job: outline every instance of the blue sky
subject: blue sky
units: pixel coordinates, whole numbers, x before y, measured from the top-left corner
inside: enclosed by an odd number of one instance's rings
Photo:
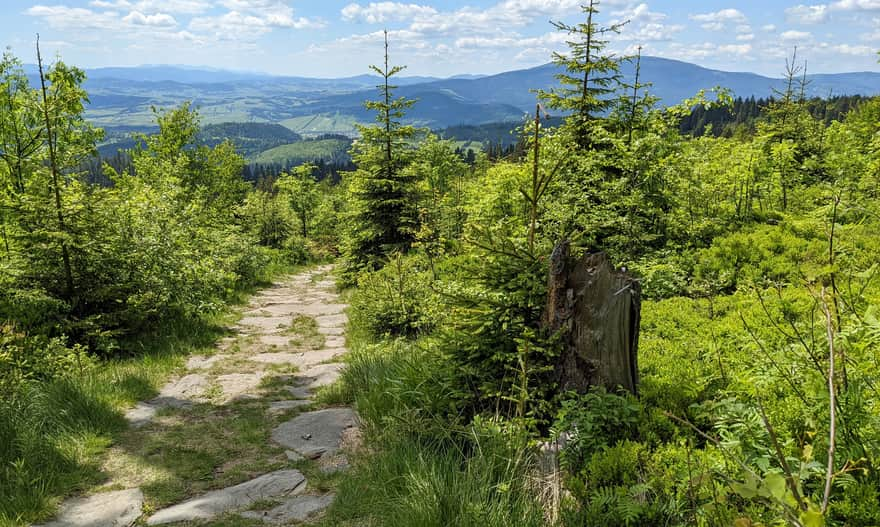
[[[548,63],[552,51],[564,48],[565,37],[550,26],[549,20],[578,21],[581,0],[415,0],[408,2],[329,0],[53,0],[42,2],[4,0],[0,12],[0,45],[9,47],[26,62],[33,62],[33,35],[40,32],[46,54],[59,54],[67,62],[84,67],[154,64],[181,64],[306,76],[344,76],[365,73],[369,64],[381,61],[381,29],[391,31],[392,63],[408,65],[407,74],[443,76],[461,73],[493,73]],[[610,45],[614,51],[629,52],[641,44],[647,54],[683,60],[718,69],[777,75],[783,70],[785,58],[796,45],[810,72],[879,71],[876,52],[880,47],[880,0],[829,0],[825,3],[782,1],[605,0],[600,4],[602,22],[631,21]]]

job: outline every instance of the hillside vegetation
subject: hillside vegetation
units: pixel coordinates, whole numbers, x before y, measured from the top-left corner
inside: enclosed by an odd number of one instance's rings
[[[224,332],[220,324],[228,305],[271,274],[307,261],[338,259],[338,281],[350,306],[346,345],[351,351],[339,382],[318,393],[321,406],[352,405],[359,415],[363,445],[352,449],[347,473],[308,474],[336,497],[317,525],[534,527],[726,526],[871,527],[880,521],[880,97],[858,99],[832,116],[814,111],[798,60],[789,60],[786,82],[766,105],[745,111],[726,134],[695,134],[690,118],[735,112],[736,104],[727,90],[699,91],[680,104],[660,105],[641,57],[614,57],[600,35],[627,30],[621,25],[600,30],[593,1],[577,25],[555,24],[570,48],[555,58],[553,86],[535,85],[539,99],[506,156],[470,152],[413,124],[440,110],[409,87],[394,88],[402,68],[389,65],[387,31],[380,87],[363,106],[356,142],[340,138],[307,139],[274,147],[255,157],[273,163],[348,155],[352,169],[319,181],[310,163],[246,183],[240,177],[245,162],[232,143],[199,144],[199,114],[188,104],[150,113],[157,128],[132,155],[132,170],[107,170],[109,181],[94,182],[80,170],[103,136],[86,118],[83,71],[58,61],[46,70],[47,91],[31,85],[18,59],[6,53],[0,67],[0,426],[0,524],[25,525],[51,517],[61,498],[95,490],[125,428],[122,411],[155,392],[189,352],[204,350]],[[579,390],[562,385],[560,362],[566,333],[546,322],[551,263],[564,246],[576,257],[602,253],[637,280],[641,303],[637,390],[600,382]],[[199,459],[199,488],[210,488],[236,460]],[[476,124],[518,107],[470,105]],[[238,525],[235,515],[205,525]],[[203,130],[216,139],[233,126]],[[621,76],[625,60],[639,76]],[[562,119],[548,121],[545,108]]]

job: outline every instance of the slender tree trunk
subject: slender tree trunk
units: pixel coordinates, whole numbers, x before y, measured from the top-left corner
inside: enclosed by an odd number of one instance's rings
[[[633,132],[634,128],[637,108],[636,108],[639,86],[640,75],[641,45],[638,49],[637,59],[635,71],[635,78],[633,87],[633,91],[628,136],[628,144],[632,143]]]
[[[534,160],[532,179],[532,199],[534,200],[530,205],[530,223],[528,237],[529,250],[530,254],[534,255],[534,246],[537,215],[537,203],[539,188],[539,143],[540,121],[540,112],[541,108],[539,103],[536,108],[534,127]]]
[[[592,19],[594,10],[595,0],[591,0],[589,8],[587,24],[588,29],[587,36],[585,62],[585,69],[582,90],[582,96],[581,115],[585,125],[589,117],[587,103],[588,105],[588,90],[591,59],[591,51],[593,31],[592,30]]]
[[[54,197],[59,229],[63,236],[67,234],[66,224],[62,206],[62,199],[60,187],[60,179],[56,155],[56,138],[53,134],[53,129],[49,111],[48,95],[39,44],[39,34],[36,46],[42,97],[42,107],[45,124],[50,161],[50,167]],[[74,286],[70,256],[66,240],[62,239],[60,243],[65,277],[66,296],[72,300],[75,291]]]
[[[388,33],[386,29],[384,32],[384,44],[385,48],[384,57],[385,72],[384,77],[384,96],[385,106],[384,111],[385,115],[384,118],[386,131],[385,146],[386,176],[390,179],[392,176],[392,148],[391,125],[391,106],[389,80],[389,54]]]

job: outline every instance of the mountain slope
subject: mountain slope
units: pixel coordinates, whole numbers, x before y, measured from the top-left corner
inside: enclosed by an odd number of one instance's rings
[[[782,80],[744,72],[726,72],[704,68],[690,63],[656,57],[643,57],[641,64],[641,82],[652,82],[651,93],[661,98],[661,104],[672,105],[692,96],[702,89],[709,90],[717,86],[730,89],[735,96],[750,97],[767,97],[773,94],[773,89],[782,89]],[[437,90],[448,90],[466,99],[477,100],[487,103],[501,103],[515,106],[524,111],[533,110],[537,99],[534,90],[549,90],[558,84],[556,75],[561,70],[552,63],[529,69],[513,71],[476,79],[451,79],[401,88],[400,93],[411,97],[416,91]],[[817,96],[840,95],[871,95],[880,94],[880,73],[872,72],[808,75],[808,94]],[[624,81],[631,83],[634,77],[634,64],[626,63],[622,69]]]
[[[327,121],[327,130],[311,130],[304,126],[302,132],[312,136],[325,132],[353,134],[355,122],[371,122],[374,115],[363,108],[363,101],[377,98],[378,77],[366,75],[337,79],[318,79],[168,66],[150,66],[134,68],[100,68],[88,71],[87,89],[92,97],[87,116],[97,125],[107,127],[130,126],[149,126],[155,121],[150,107],[169,108],[189,100],[200,109],[203,123],[244,122],[282,123],[299,131],[298,125]],[[537,90],[548,90],[557,85],[558,66],[546,64],[538,67],[486,76],[460,76],[440,80],[429,77],[403,77],[397,80],[397,95],[420,100],[406,116],[411,123],[436,128],[504,121],[519,121],[523,115],[534,111]],[[641,80],[653,84],[649,91],[661,99],[661,104],[676,104],[702,90],[719,86],[728,88],[738,97],[767,97],[782,86],[781,80],[750,73],[718,71],[679,61],[654,57],[643,57]],[[809,75],[809,95],[874,95],[880,93],[880,72]],[[628,63],[623,66],[624,80],[631,83],[634,67]],[[321,117],[313,122],[310,117]]]

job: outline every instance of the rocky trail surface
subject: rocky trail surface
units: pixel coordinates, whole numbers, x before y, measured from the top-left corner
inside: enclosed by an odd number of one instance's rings
[[[131,425],[119,445],[114,445],[103,468],[110,481],[87,496],[64,502],[57,517],[46,527],[124,527],[132,525],[295,525],[313,520],[332,503],[334,480],[348,467],[347,453],[359,443],[357,417],[351,408],[322,405],[315,394],[338,379],[342,366],[339,360],[346,353],[344,333],[347,318],[326,265],[287,278],[256,294],[233,329],[234,335],[221,340],[214,355],[189,357],[184,373],[164,386],[155,398],[138,404],[125,415]]]

